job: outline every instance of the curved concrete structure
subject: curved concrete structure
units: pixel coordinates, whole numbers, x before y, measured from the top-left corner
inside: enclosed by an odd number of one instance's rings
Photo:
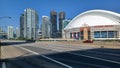
[[[89,26],[93,26],[108,25],[120,25],[120,14],[110,11],[104,10],[89,10],[91,11],[87,11],[82,13],[77,16],[66,26],[65,30],[68,29],[76,28],[80,27],[85,23],[89,25]]]

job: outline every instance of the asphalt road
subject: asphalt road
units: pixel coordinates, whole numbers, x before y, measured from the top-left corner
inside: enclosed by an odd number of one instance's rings
[[[33,45],[34,44],[26,44],[22,45],[16,44],[18,45],[13,46],[14,47],[27,52],[30,53],[32,53],[32,55],[28,55],[20,57],[16,57],[3,60],[0,64],[2,68],[120,68],[120,49],[115,49],[101,48],[87,49],[81,50],[83,49],[77,50],[79,49],[72,51],[66,51],[58,52],[61,50],[53,49],[53,50],[49,48],[46,48],[46,49],[42,47]],[[57,49],[59,47],[61,48],[63,47],[59,46],[56,45]],[[12,45],[11,43],[10,46],[12,46]]]

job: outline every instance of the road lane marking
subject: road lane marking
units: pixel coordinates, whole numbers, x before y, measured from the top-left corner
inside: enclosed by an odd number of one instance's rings
[[[37,55],[39,55],[42,57],[52,61],[59,64],[68,68],[73,68],[73,67],[63,63],[53,59],[48,57],[44,55],[41,55],[38,53],[34,51],[30,50],[29,49],[18,46],[15,47],[17,47],[27,51]]]
[[[110,60],[101,58],[90,56],[85,55],[81,54],[73,53],[67,52],[67,53],[80,56],[86,57],[94,59],[101,60],[114,63],[119,64],[120,64],[120,62]]]
[[[6,63],[4,62],[2,62],[2,68],[6,68]]]

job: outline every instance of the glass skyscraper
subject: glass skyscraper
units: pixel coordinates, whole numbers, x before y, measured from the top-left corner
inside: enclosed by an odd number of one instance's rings
[[[23,38],[24,38],[24,14],[21,14],[20,19],[20,37]]]
[[[8,39],[13,39],[15,37],[13,35],[15,34],[13,33],[14,31],[12,26],[8,26]]]
[[[52,38],[55,38],[56,37],[57,27],[57,12],[55,12],[54,10],[50,12],[50,19],[52,26]]]
[[[20,36],[20,32],[19,28],[16,28],[16,38],[17,40]]]
[[[65,21],[65,12],[60,12],[59,15],[59,31],[62,32],[62,25],[64,19]]]
[[[51,28],[52,26],[50,20],[48,16],[42,16],[42,37],[46,38],[44,37],[49,38],[51,37]]]
[[[60,12],[59,15],[59,26],[60,38],[62,35],[62,28],[63,24],[62,26],[63,21],[65,18],[65,12]]]
[[[25,8],[24,15],[24,23],[22,24],[23,26],[23,31],[24,36],[23,37],[27,39],[31,39],[36,40],[37,36],[38,24],[38,13],[33,9],[27,8],[26,10]],[[20,27],[21,29],[22,27],[22,26]],[[21,23],[22,23],[22,22],[21,21]],[[20,32],[20,34],[21,34],[21,33]]]

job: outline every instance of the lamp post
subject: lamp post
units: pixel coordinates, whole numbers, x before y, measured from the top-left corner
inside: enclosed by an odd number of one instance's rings
[[[0,61],[2,57],[1,58],[2,54],[2,46],[1,48],[2,44],[1,39],[0,40]],[[8,16],[2,16],[4,17],[0,17],[0,20],[3,19],[7,18],[10,19],[12,18]]]

